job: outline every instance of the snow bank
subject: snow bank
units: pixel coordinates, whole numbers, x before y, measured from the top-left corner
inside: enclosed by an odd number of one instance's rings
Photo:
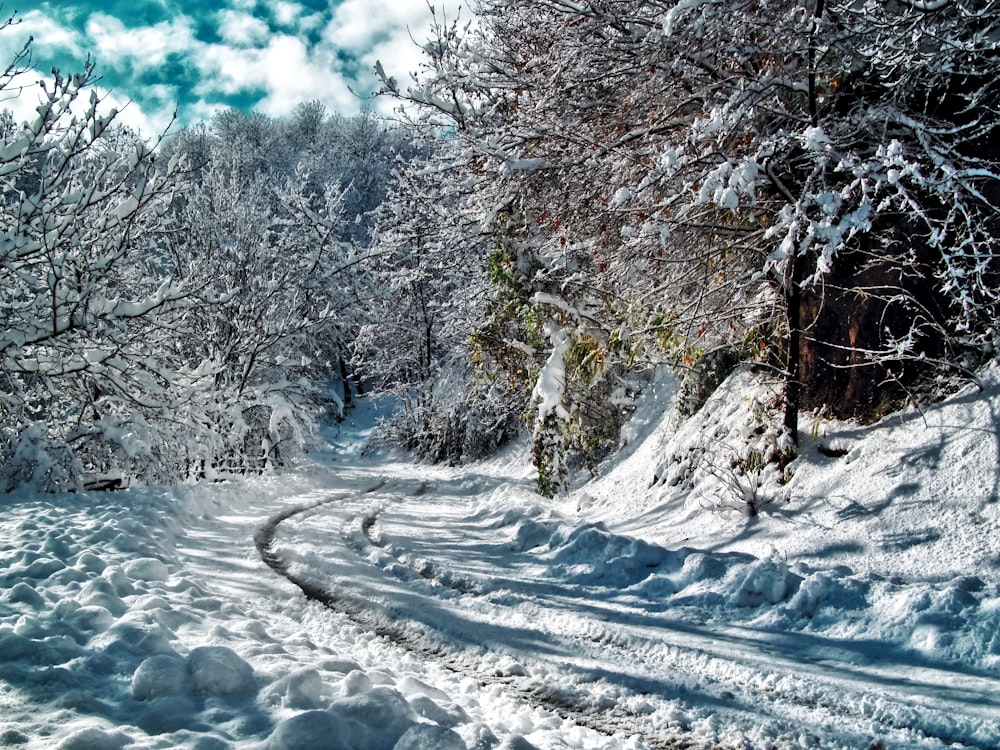
[[[755,477],[732,466],[743,445],[766,447],[770,435],[763,427],[774,386],[747,371],[738,371],[725,382],[698,413],[678,426],[676,416],[663,409],[642,450],[608,465],[602,476],[567,502],[578,517],[604,521],[555,533],[548,541],[533,539],[539,553],[557,564],[573,553],[576,567],[554,570],[582,583],[612,574],[616,586],[674,607],[714,609],[720,618],[844,638],[876,639],[926,657],[995,674],[1000,673],[1000,644],[997,600],[1000,591],[1000,372],[995,366],[983,374],[983,392],[973,385],[941,403],[889,417],[872,428],[802,417],[807,434],[800,435],[801,453],[782,476]],[[661,545],[658,555],[644,547],[631,559],[620,558],[630,533]],[[759,516],[748,518],[740,500],[751,483],[758,494]],[[589,555],[578,549],[585,538],[592,542]]]
[[[329,646],[318,646],[315,627],[329,628],[328,618],[251,557],[253,528],[267,513],[246,511],[247,502],[273,507],[275,496],[298,493],[316,480],[297,477],[267,487],[268,482],[176,490],[6,498],[0,509],[0,592],[0,678],[5,686],[0,727],[0,745],[67,750],[116,750],[142,748],[289,750],[466,750],[463,736],[493,736],[492,748],[501,741],[454,704],[449,695],[409,674],[397,681],[389,672],[365,670],[355,659],[369,635],[347,628],[356,653],[332,653]]]

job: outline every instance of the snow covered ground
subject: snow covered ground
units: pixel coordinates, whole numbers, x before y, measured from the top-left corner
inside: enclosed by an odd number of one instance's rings
[[[784,486],[728,470],[727,454],[753,429],[761,389],[744,374],[732,377],[702,411],[678,429],[669,413],[670,388],[652,392],[628,428],[628,447],[595,479],[557,503],[535,496],[523,449],[461,470],[413,464],[392,456],[362,458],[356,449],[367,425],[345,426],[323,462],[277,477],[203,486],[55,496],[11,495],[0,501],[0,746],[92,750],[129,748],[399,750],[696,747],[759,748],[998,748],[1000,736],[1000,374],[987,372],[982,394],[971,388],[932,408],[891,418],[874,427],[818,423]],[[255,534],[275,566],[308,586],[313,599],[266,565],[254,545]],[[741,512],[748,493],[761,503],[756,517]],[[274,538],[263,539],[258,530],[270,519]]]

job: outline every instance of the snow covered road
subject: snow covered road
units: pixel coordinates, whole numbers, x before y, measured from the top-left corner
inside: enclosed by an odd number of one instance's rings
[[[693,748],[896,750],[1000,748],[1000,507],[995,416],[1000,384],[991,381],[988,400],[959,396],[915,421],[897,420],[866,431],[847,426],[829,436],[850,451],[839,464],[803,456],[796,476],[794,504],[768,508],[755,520],[696,506],[669,487],[649,488],[650,451],[663,452],[663,438],[648,429],[624,459],[572,497],[550,502],[535,495],[522,447],[487,463],[453,470],[384,457],[363,458],[348,444],[335,449],[327,461],[275,477],[193,486],[47,496],[14,493],[0,500],[0,745],[35,750],[500,750]],[[307,585],[313,600],[272,567]]]
[[[299,578],[330,586],[342,600],[373,603],[381,633],[483,683],[500,683],[519,697],[615,736],[636,735],[651,748],[681,746],[713,724],[717,742],[746,741],[828,746],[834,736],[843,747],[867,747],[880,741],[894,747],[991,746],[1000,735],[1000,694],[995,677],[954,666],[946,667],[880,641],[850,640],[756,624],[762,607],[809,608],[810,595],[786,568],[738,554],[707,555],[693,550],[668,551],[600,528],[568,526],[542,511],[527,492],[491,480],[460,475],[435,481],[396,479],[375,492],[328,501],[282,522],[277,546]],[[675,597],[679,586],[692,590],[692,603],[666,607],[656,590]],[[714,597],[694,592],[718,581],[730,600],[705,607]],[[719,621],[718,609],[735,603],[736,622]]]

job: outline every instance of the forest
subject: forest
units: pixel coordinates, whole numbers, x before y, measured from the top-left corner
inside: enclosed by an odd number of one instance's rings
[[[282,119],[229,109],[207,122],[149,137],[123,128],[94,92],[95,64],[50,80],[33,121],[0,120],[0,493],[23,486],[52,491],[179,483],[270,471],[295,461],[319,443],[321,423],[341,418],[360,395],[392,396],[400,405],[380,436],[431,461],[459,463],[488,455],[521,433],[530,436],[539,492],[556,496],[620,447],[621,429],[656,367],[671,367],[681,379],[683,412],[692,413],[737,365],[751,366],[773,380],[773,399],[760,405],[760,428],[736,462],[781,477],[812,414],[866,421],[943,395],[997,356],[1000,266],[994,238],[1000,229],[1000,155],[998,149],[1000,5],[981,0],[477,0],[471,19],[437,17],[418,75],[402,82],[378,67],[383,95],[399,105],[395,120],[330,113],[313,100]],[[32,65],[29,44],[0,75],[0,91],[15,97],[14,76]]]

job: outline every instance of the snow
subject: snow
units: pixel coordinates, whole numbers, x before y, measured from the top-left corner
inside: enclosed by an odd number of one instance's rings
[[[537,403],[538,422],[542,423],[553,411],[567,420],[569,416],[562,402],[566,380],[565,367],[565,358],[571,343],[569,334],[562,326],[548,321],[545,325],[545,334],[552,343],[552,352],[541,370],[532,394],[532,400]]]
[[[650,388],[623,434],[624,449],[592,480],[556,502],[535,495],[524,445],[462,469],[416,465],[395,454],[362,455],[360,448],[374,418],[359,411],[333,435],[329,455],[277,477],[107,493],[7,494],[0,501],[0,745],[32,749],[451,750],[664,747],[675,739],[692,747],[797,748],[997,748],[1000,729],[1000,372],[984,372],[982,393],[971,387],[936,405],[895,415],[872,427],[821,421],[805,436],[786,485],[761,477],[759,513],[748,517],[726,482],[748,479],[719,469],[739,441],[753,435],[769,391],[755,374],[739,371],[692,417],[678,425],[668,378]],[[311,598],[267,565],[254,545],[271,519],[270,561],[310,587]]]
[[[633,191],[627,187],[620,187],[615,192],[609,202],[611,208],[624,206],[633,199],[634,195]]]
[[[139,207],[140,203],[138,199],[135,195],[129,195],[115,210],[115,214],[119,221],[124,221],[135,214]]]

